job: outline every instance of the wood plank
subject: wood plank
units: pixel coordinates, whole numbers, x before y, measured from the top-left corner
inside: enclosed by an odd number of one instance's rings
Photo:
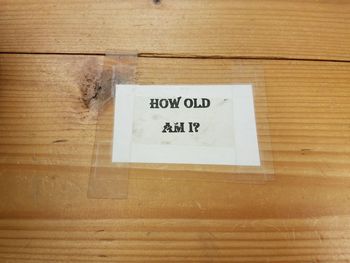
[[[169,173],[134,170],[130,173],[128,198],[121,200],[103,200],[87,198],[92,148],[94,142],[96,109],[84,103],[82,90],[92,87],[102,67],[104,56],[0,55],[0,259],[5,262],[73,262],[77,261],[90,262],[165,262],[267,262],[340,262],[349,260],[350,173],[350,67],[349,63],[215,59],[179,59],[139,58],[137,80],[141,83],[230,83],[248,78],[250,73],[242,69],[252,69],[262,73],[267,95],[272,144],[274,157],[275,175],[274,180],[261,184],[239,183],[222,174],[204,174],[197,176],[176,172]]]
[[[350,119],[349,95],[350,68],[348,63],[336,63],[240,60],[157,59],[139,58],[138,83],[230,83],[244,79],[247,71],[239,72],[243,67],[263,70],[268,103],[268,113],[276,176],[273,181],[263,185],[237,184],[229,175],[204,173],[200,176],[192,175],[185,176],[180,171],[166,173],[136,169],[131,173],[129,198],[125,200],[91,200],[86,197],[89,169],[95,130],[95,109],[87,107],[82,100],[82,89],[92,84],[84,82],[102,68],[103,57],[93,56],[60,56],[2,55],[1,60],[1,90],[0,96],[1,138],[1,209],[3,217],[70,217],[74,218],[145,217],[159,216],[164,217],[207,218],[208,216],[218,218],[246,218],[328,216],[340,213],[345,214],[349,213],[348,196],[350,161],[349,131]],[[258,107],[258,111],[267,109]]]
[[[129,262],[196,262],[345,262],[349,259],[349,217],[332,217],[300,219],[229,220],[154,219],[133,219],[85,220],[0,220],[0,258],[6,262],[20,262],[26,260],[32,260],[36,262],[113,262],[118,261]]]
[[[140,53],[167,54],[173,56],[224,56],[247,57],[274,57],[308,59],[350,60],[350,2],[346,0],[311,0],[303,1],[255,0],[251,1],[239,0],[230,1],[226,0],[196,0],[192,1],[180,0],[174,1],[162,0],[156,5],[153,0],[116,1],[77,1],[63,0],[59,2],[52,0],[39,1],[33,0],[0,0],[0,52],[79,53],[104,53],[111,50],[116,51],[135,50]]]

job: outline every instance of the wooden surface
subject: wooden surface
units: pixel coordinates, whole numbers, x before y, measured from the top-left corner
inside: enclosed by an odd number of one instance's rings
[[[139,83],[230,83],[235,78],[234,69],[238,67],[260,67],[264,73],[276,174],[273,181],[263,184],[239,184],[225,180],[224,176],[206,175],[188,177],[180,172],[170,174],[135,171],[130,174],[128,199],[122,200],[100,200],[87,198],[87,192],[94,131],[94,113],[83,104],[81,94],[81,78],[86,75],[86,69],[98,69],[104,57],[92,56],[28,55],[1,55],[1,62],[1,192],[1,240],[0,253],[1,258],[94,260],[98,262],[118,260],[143,260],[146,254],[150,260],[199,261],[213,260],[242,261],[305,261],[349,258],[347,244],[349,236],[350,137],[349,98],[350,67],[348,63],[245,60],[221,60],[140,58],[137,77]],[[81,247],[89,252],[81,253]]]
[[[0,1],[0,120],[0,262],[350,262],[350,124],[349,1],[161,1],[160,5],[149,1],[44,1]],[[229,83],[248,79],[256,71],[266,88],[267,108],[257,104],[257,111],[265,111],[269,119],[275,174],[271,181],[260,183],[239,183],[226,174],[204,173],[196,175],[175,171],[169,173],[136,169],[130,170],[128,197],[120,200],[87,198],[87,194],[96,123],[96,108],[85,91],[94,88],[105,57],[94,53],[104,53],[110,49],[126,50],[137,49],[146,57],[138,57],[137,78],[138,83]],[[33,52],[44,54],[15,54]],[[229,56],[224,59],[210,56]]]
[[[350,2],[346,0],[297,0],[293,1],[267,0],[255,0],[251,1],[241,0],[175,0],[137,0],[129,1],[117,0],[102,1],[88,0],[82,1],[60,0],[47,0],[43,1],[31,0],[0,0],[0,35],[5,37],[0,37],[0,51],[4,52],[105,53],[110,50],[123,51],[135,50],[141,53],[145,53],[195,56],[210,55],[242,57],[268,57],[350,60]],[[159,5],[153,2],[159,1]]]

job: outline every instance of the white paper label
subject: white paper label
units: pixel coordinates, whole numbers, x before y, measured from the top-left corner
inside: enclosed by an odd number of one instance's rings
[[[259,166],[260,162],[255,119],[252,85],[117,85],[116,90],[113,148],[112,161],[126,163],[168,163],[191,164],[232,165]]]

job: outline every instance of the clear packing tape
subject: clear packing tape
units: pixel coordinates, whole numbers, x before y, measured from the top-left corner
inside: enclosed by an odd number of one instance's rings
[[[264,83],[264,73],[262,68],[258,65],[249,65],[243,64],[234,66],[232,70],[232,78],[227,82],[225,77],[225,82],[216,84],[251,84],[253,88],[254,101],[256,124],[261,166],[217,165],[179,164],[124,163],[112,163],[112,156],[113,133],[114,119],[114,96],[119,84],[149,84],[136,79],[137,61],[139,57],[135,54],[119,54],[105,56],[102,74],[103,97],[97,119],[95,139],[92,162],[88,191],[88,198],[124,199],[128,197],[128,184],[130,176],[160,176],[165,177],[169,180],[192,180],[205,181],[238,183],[263,184],[274,179],[273,153],[271,147],[268,115],[267,100]],[[161,84],[173,84],[167,79],[166,83],[160,80]],[[200,79],[197,84],[203,84]]]
[[[88,197],[99,199],[125,199],[128,195],[128,188],[129,168],[128,164],[118,164],[112,163],[112,148],[113,136],[114,114],[114,96],[115,86],[119,84],[131,84],[135,83],[135,79],[137,63],[137,54],[121,54],[111,55],[113,54],[104,56],[103,70],[101,74],[101,85],[102,89],[99,110],[97,118],[94,147],[88,189]]]

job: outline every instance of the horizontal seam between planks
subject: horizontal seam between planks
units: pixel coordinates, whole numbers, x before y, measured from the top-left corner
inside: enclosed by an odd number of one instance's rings
[[[137,56],[144,58],[151,58],[184,59],[231,59],[254,60],[271,60],[294,61],[322,62],[350,63],[350,60],[334,59],[309,58],[296,58],[273,56],[236,56],[214,55],[207,55],[185,54],[181,54],[159,53],[138,53]],[[107,56],[110,54],[102,53],[89,53],[71,52],[73,53],[67,52],[0,52],[0,55],[56,55],[79,56]],[[127,55],[128,53],[123,52],[122,55]],[[119,53],[111,54],[109,55],[116,55]]]

